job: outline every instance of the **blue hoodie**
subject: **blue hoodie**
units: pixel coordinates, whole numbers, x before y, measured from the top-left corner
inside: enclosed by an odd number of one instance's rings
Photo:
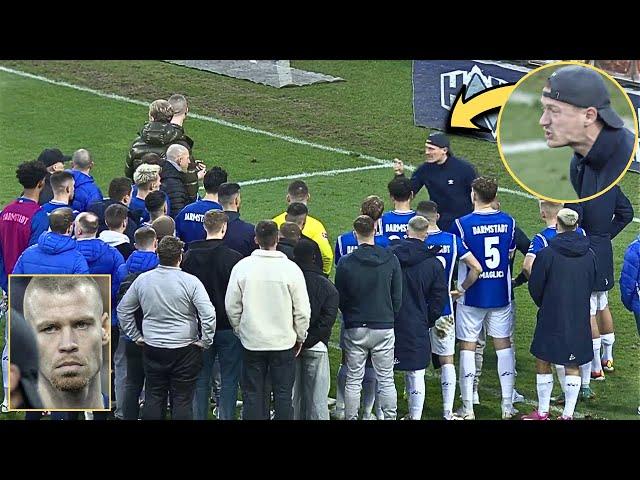
[[[76,240],[68,236],[53,232],[45,232],[40,235],[37,244],[26,249],[19,258],[12,273],[17,274],[89,274],[89,269],[87,263],[84,257],[76,248]]]
[[[71,208],[80,212],[86,211],[89,205],[94,202],[102,200],[103,196],[93,177],[77,170],[66,170],[73,175],[75,182],[74,188],[75,188],[74,198],[72,203]]]
[[[640,316],[640,235],[629,245],[624,256],[624,260],[619,281],[620,285],[621,299],[625,307],[634,313],[637,317]]]

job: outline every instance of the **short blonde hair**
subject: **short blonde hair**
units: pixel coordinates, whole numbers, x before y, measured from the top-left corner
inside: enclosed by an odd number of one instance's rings
[[[564,203],[558,203],[545,200],[540,200],[539,203],[540,211],[544,213],[546,217],[553,217],[557,216],[558,212],[564,207]]]
[[[159,99],[161,100],[156,100],[150,104],[149,111],[149,115],[152,121],[165,122],[169,122],[173,118],[174,114],[173,108],[170,103],[166,100]]]
[[[159,165],[149,164],[141,164],[135,171],[133,175],[133,179],[135,184],[139,186],[148,184],[158,179],[161,168]]]

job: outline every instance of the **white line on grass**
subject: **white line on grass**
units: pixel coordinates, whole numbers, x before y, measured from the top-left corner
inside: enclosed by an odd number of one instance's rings
[[[292,137],[233,123],[213,117],[198,114],[190,113],[191,117],[244,131],[279,139],[290,143],[302,145],[309,147],[371,161],[379,168],[389,167],[393,165],[390,161],[340,148],[323,145]],[[107,93],[86,87],[80,86],[63,81],[53,80],[46,77],[14,69],[0,65],[0,71],[31,79],[88,93],[101,97],[137,105],[148,107],[148,102],[142,101],[119,95]],[[362,170],[375,169],[375,165],[368,167],[358,167],[336,170],[314,172],[297,176],[272,177],[241,182],[241,185],[249,185],[289,179],[317,176],[329,176],[344,173],[350,173]],[[535,199],[532,195],[522,192],[500,187],[499,191],[512,194],[526,198]],[[409,171],[413,171],[416,167],[409,165],[404,166]],[[634,218],[633,222],[640,223],[640,218]]]

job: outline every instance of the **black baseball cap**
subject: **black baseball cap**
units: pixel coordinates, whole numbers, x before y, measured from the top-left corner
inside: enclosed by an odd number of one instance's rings
[[[427,139],[427,143],[429,143],[440,148],[449,148],[450,146],[449,138],[445,134],[438,132],[430,133]]]
[[[72,156],[67,156],[62,153],[59,149],[54,148],[52,149],[46,149],[42,151],[37,160],[44,163],[45,167],[50,167],[57,163],[64,163],[70,160]]]
[[[611,106],[609,93],[602,75],[593,69],[576,65],[561,67],[548,78],[547,86],[543,90],[543,96],[582,108],[595,107],[601,120],[611,128],[620,128],[624,127],[624,122]]]
[[[19,383],[24,395],[24,405],[18,407],[18,409],[42,409],[43,407],[38,391],[38,351],[34,332],[23,316],[13,309],[9,312],[11,316],[10,327],[10,363],[16,365],[20,372],[20,379]]]

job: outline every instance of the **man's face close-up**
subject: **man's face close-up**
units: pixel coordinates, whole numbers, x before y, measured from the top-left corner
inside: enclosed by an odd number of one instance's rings
[[[582,141],[585,129],[585,110],[566,103],[555,100],[542,96],[541,99],[543,110],[539,123],[543,128],[546,142],[548,147],[553,148],[569,146]]]
[[[427,142],[425,145],[425,151],[426,159],[427,163],[432,163],[439,162],[445,159],[447,152],[446,148],[441,148],[437,146]]]
[[[103,331],[102,326],[103,317],[102,308],[96,304],[96,294],[89,289],[79,288],[67,293],[50,295],[30,303],[29,314],[30,320],[35,329],[40,358],[39,366],[40,372],[57,390],[68,392],[79,391],[88,386],[90,382],[100,371],[102,364]]]

